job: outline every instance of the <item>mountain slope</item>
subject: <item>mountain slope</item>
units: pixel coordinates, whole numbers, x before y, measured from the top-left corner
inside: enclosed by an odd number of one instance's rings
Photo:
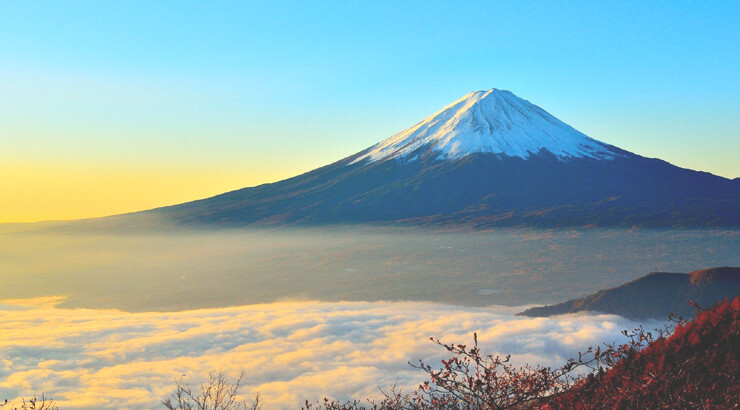
[[[665,319],[671,312],[689,317],[695,313],[695,309],[689,305],[692,300],[702,306],[707,307],[727,298],[731,299],[740,295],[740,267],[723,267],[694,271],[688,274],[676,273],[656,272],[615,288],[603,290],[589,296],[550,306],[532,308],[520,313],[525,316],[542,317],[584,311],[595,311],[619,315],[630,318],[654,318]]]
[[[713,175],[679,168],[660,160],[644,158],[590,138],[558,120],[540,108],[508,92],[495,90],[469,94],[413,127],[361,152],[321,168],[280,182],[234,191],[203,200],[155,210],[148,213],[185,225],[235,226],[258,225],[382,223],[428,224],[481,227],[522,225],[535,226],[577,226],[590,225],[613,226],[739,226],[740,183]]]

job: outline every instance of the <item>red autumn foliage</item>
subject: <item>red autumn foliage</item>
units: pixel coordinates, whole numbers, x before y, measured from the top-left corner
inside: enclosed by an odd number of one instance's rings
[[[613,365],[608,371],[585,378],[566,393],[553,399],[547,407],[583,409],[608,408],[648,408],[652,409],[707,408],[714,409],[737,408],[740,400],[740,299],[736,296],[732,302],[725,301],[708,310],[699,312],[694,320],[677,326],[669,338],[659,337],[643,349],[630,352]]]

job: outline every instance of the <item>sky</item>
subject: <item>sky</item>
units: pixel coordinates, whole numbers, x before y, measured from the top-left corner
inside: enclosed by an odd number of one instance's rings
[[[0,6],[0,146],[0,222],[22,222],[103,216],[177,203],[289,177],[348,156],[414,124],[472,90],[505,88],[532,102],[591,137],[648,157],[659,157],[679,166],[706,171],[730,178],[740,177],[740,12],[740,2],[436,2],[142,2],[3,2]]]

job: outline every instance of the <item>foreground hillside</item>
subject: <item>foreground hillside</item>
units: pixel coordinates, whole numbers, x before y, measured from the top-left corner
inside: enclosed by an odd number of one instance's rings
[[[740,295],[740,267],[718,267],[694,271],[688,274],[678,273],[655,272],[615,288],[602,290],[592,295],[553,305],[531,308],[521,313],[523,316],[541,317],[585,311],[594,311],[618,315],[630,318],[664,318],[673,313],[689,317],[695,313],[689,303],[694,302],[702,306],[710,306],[720,300]]]
[[[658,339],[639,352],[632,352],[607,372],[591,377],[550,403],[551,408],[648,408],[652,409],[707,408],[715,409],[736,408],[740,402],[740,298],[735,298],[731,303],[727,302],[719,304],[709,311],[699,313],[695,319],[687,324],[678,327],[668,339]]]

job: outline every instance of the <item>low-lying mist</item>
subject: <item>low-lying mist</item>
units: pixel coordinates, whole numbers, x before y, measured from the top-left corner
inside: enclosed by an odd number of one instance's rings
[[[181,378],[194,387],[205,381],[209,371],[222,371],[233,378],[244,369],[243,392],[248,398],[260,393],[266,409],[296,409],[307,400],[365,398],[379,398],[378,386],[385,389],[396,383],[407,393],[424,380],[425,374],[407,364],[421,359],[436,367],[449,352],[427,340],[431,335],[450,343],[472,343],[472,333],[477,332],[482,352],[504,355],[512,354],[513,363],[559,366],[591,345],[624,340],[619,330],[633,328],[639,324],[613,315],[569,315],[553,318],[533,318],[514,316],[517,308],[503,307],[478,308],[419,302],[289,302],[175,312],[154,312],[132,313],[101,309],[60,309],[52,307],[56,299],[24,301],[36,307],[0,305],[0,398],[16,398],[42,392],[56,401],[62,409],[153,409],[174,390],[176,380]],[[648,329],[661,325],[649,321]]]
[[[168,311],[231,306],[287,300],[358,301],[428,301],[471,306],[539,304],[557,302],[623,283],[653,271],[683,272],[712,266],[740,265],[740,230],[639,230],[611,229],[561,230],[505,229],[487,232],[435,232],[417,229],[360,228],[200,231],[104,233],[87,230],[56,232],[45,229],[32,231],[6,226],[0,232],[0,299],[58,296],[66,297],[62,307],[112,308],[130,311]]]

